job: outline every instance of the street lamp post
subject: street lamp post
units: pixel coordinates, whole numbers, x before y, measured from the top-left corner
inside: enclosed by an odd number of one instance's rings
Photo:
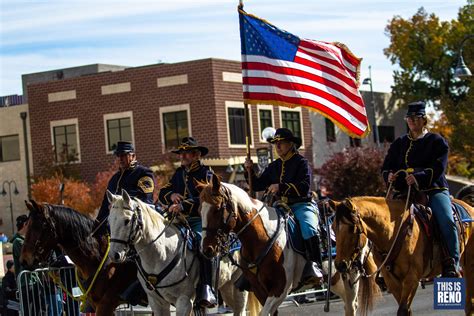
[[[7,191],[5,189],[5,185],[8,185],[9,203],[10,211],[11,215],[12,235],[14,234],[14,217],[13,213],[12,194],[11,190],[12,188],[12,184],[14,188],[13,194],[18,195],[19,193],[16,183],[14,180],[5,180],[2,185],[3,190],[2,191],[2,196],[6,196],[7,195]]]
[[[373,117],[373,129],[375,141],[377,146],[381,145],[380,144],[378,130],[376,117],[375,104],[372,82],[371,70],[371,66],[369,66],[369,77],[364,79],[362,84],[369,84],[370,86],[371,100],[371,105]]]
[[[465,36],[460,45],[457,64],[454,75],[455,77],[462,78],[471,77],[472,75],[471,71],[469,69],[463,60],[462,51],[464,45],[467,40],[474,38],[474,34],[470,34],[466,36]]]
[[[276,131],[275,128],[271,127],[267,127],[262,130],[262,137],[264,141],[267,141],[269,138],[273,138]],[[269,144],[270,162],[273,162],[273,151],[272,146],[273,145]]]

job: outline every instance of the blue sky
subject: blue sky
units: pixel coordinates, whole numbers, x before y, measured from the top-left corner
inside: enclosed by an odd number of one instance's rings
[[[237,9],[238,1],[218,0],[58,0],[54,1],[42,0],[0,0],[0,96],[22,93],[21,78],[23,74],[96,63],[136,66],[165,62],[169,63],[211,57],[235,60],[240,60],[240,46]],[[300,37],[326,41],[338,41],[346,44],[356,56],[363,58],[361,73],[361,78],[368,77],[368,66],[372,65],[373,87],[375,91],[389,92],[394,68],[383,54],[383,49],[389,45],[389,38],[383,33],[387,22],[396,14],[408,19],[422,6],[430,13],[434,13],[444,20],[450,20],[457,17],[458,8],[466,4],[466,0],[428,0],[424,1],[406,0],[358,0],[296,0],[292,1],[274,0],[244,0],[245,11],[256,15]]]

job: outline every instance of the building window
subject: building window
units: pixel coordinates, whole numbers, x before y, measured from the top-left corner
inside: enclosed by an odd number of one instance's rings
[[[302,138],[301,127],[300,112],[294,111],[281,111],[282,119],[282,127],[290,129],[296,137],[298,137]]]
[[[133,111],[127,111],[125,112],[113,113],[105,114],[103,117],[104,125],[105,149],[107,154],[112,154],[117,145],[117,141],[126,141],[134,143]]]
[[[121,118],[117,119],[111,119],[106,121],[107,131],[107,137],[108,151],[113,151],[116,147],[118,141],[126,141],[133,142],[132,138],[131,119],[129,118]]]
[[[57,162],[67,162],[76,161],[79,159],[78,144],[77,137],[76,124],[72,124],[68,125],[53,126],[53,133],[55,160]]]
[[[330,120],[326,118],[325,118],[326,136],[327,143],[328,142],[336,142],[336,138],[335,127],[334,123]]]
[[[233,145],[246,145],[245,116],[245,112],[244,108],[236,108],[228,107],[227,111],[228,113],[228,117],[230,136],[230,143]]]
[[[188,117],[187,112],[186,110],[180,111],[163,113],[164,134],[165,146],[166,149],[177,148],[184,137],[189,136],[188,123]]]
[[[381,126],[379,125],[378,127],[379,139],[381,143],[386,142],[392,143],[395,139],[395,130],[394,126]]]
[[[267,127],[273,127],[272,116],[272,112],[271,110],[261,109],[259,110],[260,126],[260,132],[261,132]]]
[[[19,140],[19,136],[17,135],[10,135],[6,136],[1,136],[0,139],[0,162],[4,162],[11,161],[20,160]]]

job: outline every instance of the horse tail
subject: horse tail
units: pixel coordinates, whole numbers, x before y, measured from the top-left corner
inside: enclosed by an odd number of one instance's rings
[[[375,280],[375,275],[370,277],[362,276],[360,282],[361,282],[360,287],[359,295],[360,307],[360,315],[366,315],[373,310],[374,304],[376,300],[381,297],[381,293],[380,289]],[[370,254],[366,261],[364,263],[364,268],[368,276],[376,272],[377,267],[373,259],[373,256]]]
[[[262,308],[262,306],[258,300],[253,292],[249,292],[248,297],[247,304],[247,308],[249,312],[249,316],[257,316],[259,315]]]

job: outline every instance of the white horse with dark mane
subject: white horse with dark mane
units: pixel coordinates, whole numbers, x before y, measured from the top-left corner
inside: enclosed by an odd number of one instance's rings
[[[201,184],[200,190],[201,212],[203,224],[202,252],[209,257],[221,255],[221,245],[225,244],[231,232],[236,233],[242,244],[241,251],[242,268],[245,276],[250,283],[251,289],[263,306],[261,315],[275,315],[279,306],[292,290],[299,287],[302,274],[306,259],[291,247],[285,227],[285,220],[276,209],[268,206],[259,201],[248,196],[246,192],[234,185],[226,183],[221,183],[218,177],[214,175],[210,184]],[[361,245],[360,254],[342,274],[332,269],[335,273],[330,277],[331,291],[344,299],[346,315],[354,315],[359,307],[363,315],[371,309],[373,296],[378,289],[373,277],[364,279],[363,267],[375,270],[372,257],[368,255],[368,248],[366,243]],[[359,283],[362,283],[362,305],[358,306]]]
[[[177,227],[166,219],[151,206],[144,203],[138,199],[130,198],[127,192],[122,191],[122,196],[106,192],[111,205],[109,219],[111,234],[111,245],[109,256],[114,262],[121,262],[126,260],[132,248],[137,252],[133,258],[137,263],[139,281],[147,293],[149,304],[156,315],[170,315],[170,303],[176,307],[176,315],[190,315],[195,297],[195,290],[199,276],[199,265],[198,254],[194,251],[189,251],[186,244],[187,242]],[[240,292],[233,284],[240,276],[242,272],[228,261],[222,261],[219,271],[218,287],[225,302],[233,309],[234,315],[244,315],[247,301],[247,292]],[[237,252],[234,257],[239,261]]]

